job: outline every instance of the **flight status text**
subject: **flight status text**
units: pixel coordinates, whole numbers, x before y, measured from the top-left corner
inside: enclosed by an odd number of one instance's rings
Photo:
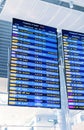
[[[57,31],[56,29],[51,27],[38,24],[21,20],[13,18],[12,33],[12,42],[11,49],[10,64],[9,83],[9,91],[8,104],[14,106],[26,106],[35,107],[54,108],[59,108],[61,107],[60,98],[60,89],[59,76],[58,57],[58,52],[57,35]]]
[[[76,109],[81,110],[79,109],[83,110],[84,108],[84,34],[70,31],[62,30],[63,42],[64,56],[65,72],[66,79],[66,83],[68,98],[68,103],[69,109]]]

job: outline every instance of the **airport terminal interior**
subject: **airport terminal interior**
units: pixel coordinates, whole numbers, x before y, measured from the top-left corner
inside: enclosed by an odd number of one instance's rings
[[[0,130],[84,130],[84,0],[0,0]]]

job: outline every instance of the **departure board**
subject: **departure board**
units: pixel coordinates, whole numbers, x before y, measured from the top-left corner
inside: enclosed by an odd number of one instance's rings
[[[53,108],[59,108],[61,107],[60,98],[60,87],[59,76],[58,57],[58,49],[57,36],[57,32],[56,28],[51,27],[38,24],[21,20],[13,18],[12,33],[12,41],[10,59],[10,64],[9,83],[9,89],[8,104],[14,106],[23,106],[34,107]]]
[[[81,110],[79,109],[83,110],[84,108],[84,35],[83,33],[79,33],[71,31],[62,30],[63,43],[64,55],[65,72],[66,82],[67,91],[68,99],[68,103],[69,109],[76,109]]]

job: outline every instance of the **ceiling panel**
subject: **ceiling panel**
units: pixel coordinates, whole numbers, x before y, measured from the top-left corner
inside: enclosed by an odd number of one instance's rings
[[[72,0],[74,4],[81,6],[83,6],[84,8],[84,0]],[[69,1],[71,0],[67,0]]]
[[[79,30],[80,32],[84,32],[84,25],[83,27],[84,21],[83,23],[84,19],[84,12],[77,11],[72,9],[67,8],[55,5],[56,4],[51,4],[47,2],[44,2],[40,0],[32,0],[34,1],[30,0],[22,0],[16,1],[18,0],[10,1],[12,0],[7,0],[4,8],[1,14],[0,15],[0,19],[11,21],[13,17],[23,19],[29,21],[36,22],[38,23],[47,25],[59,28],[60,29],[69,29],[75,31],[75,30]],[[81,2],[79,3],[84,3],[83,0],[78,0]],[[77,0],[74,0],[74,2],[77,2]],[[64,0],[67,1],[71,1],[69,0]]]

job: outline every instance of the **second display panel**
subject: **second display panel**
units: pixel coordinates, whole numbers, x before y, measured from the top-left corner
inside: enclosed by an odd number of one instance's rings
[[[84,109],[84,35],[83,33],[79,33],[65,30],[62,31],[63,42],[64,56],[65,72],[66,86],[68,99],[68,103],[69,109],[73,109],[77,110],[76,109],[80,110]]]

